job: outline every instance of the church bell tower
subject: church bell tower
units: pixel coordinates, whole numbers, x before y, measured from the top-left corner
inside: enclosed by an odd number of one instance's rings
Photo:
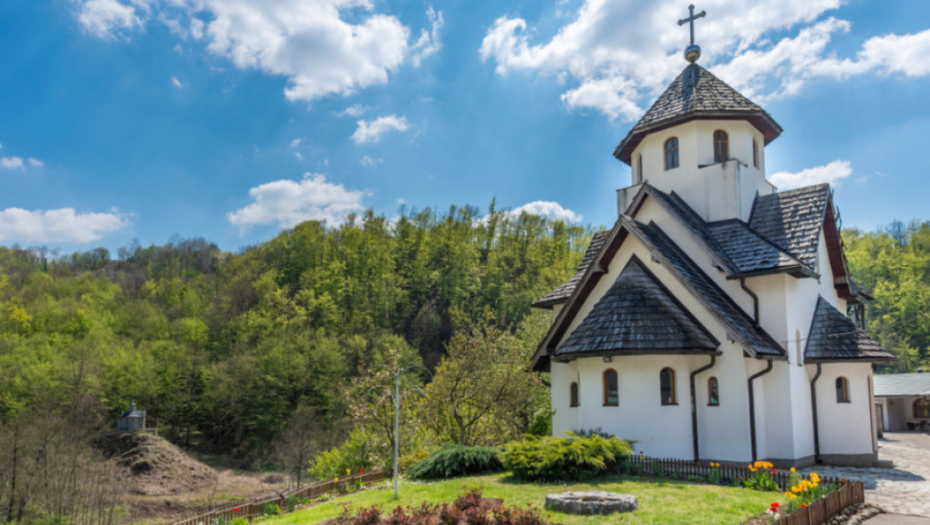
[[[632,186],[618,190],[618,213],[624,214],[643,183],[647,183],[667,193],[676,193],[705,220],[709,222],[736,218],[748,221],[756,195],[772,194],[778,189],[766,180],[764,147],[781,134],[782,129],[765,110],[742,95],[698,64],[701,53],[700,47],[694,43],[694,21],[705,16],[705,11],[695,14],[692,4],[689,17],[679,21],[679,25],[690,23],[691,43],[685,50],[684,57],[689,63],[615,149],[614,156],[632,168]]]

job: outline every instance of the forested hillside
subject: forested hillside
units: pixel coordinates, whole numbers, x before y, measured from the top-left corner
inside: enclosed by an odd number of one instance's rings
[[[491,324],[504,333],[515,332],[530,312],[531,302],[572,274],[591,235],[586,229],[534,216],[492,212],[486,218],[473,208],[454,208],[441,215],[429,209],[400,217],[394,224],[370,211],[333,228],[309,221],[238,254],[225,253],[203,239],[178,240],[162,246],[121,248],[114,261],[103,248],[52,260],[43,249],[0,248],[0,420],[8,422],[37,413],[59,413],[70,419],[89,419],[94,414],[106,414],[109,424],[133,401],[149,412],[164,433],[183,445],[193,436],[215,451],[242,457],[264,453],[289,422],[297,406],[308,407],[327,428],[338,428],[348,411],[343,390],[363,365],[382,362],[388,349],[398,350],[407,362],[435,366],[454,332]]]
[[[930,370],[930,222],[911,221],[908,225],[897,221],[877,232],[864,232],[857,230],[844,230],[843,235],[848,261],[854,276],[862,282],[875,298],[868,308],[868,328],[871,334],[877,336],[885,347],[894,352],[900,361],[886,367],[887,371],[915,371],[919,366]]]

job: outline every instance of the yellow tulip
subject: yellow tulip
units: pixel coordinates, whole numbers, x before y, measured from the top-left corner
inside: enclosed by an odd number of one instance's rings
[[[793,467],[791,467],[790,471],[791,473],[795,473],[796,471],[797,470]]]

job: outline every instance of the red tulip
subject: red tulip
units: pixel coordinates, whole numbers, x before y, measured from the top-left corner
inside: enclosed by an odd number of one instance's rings
[[[360,468],[359,474],[362,475],[364,472],[364,468],[362,468],[364,467]]]
[[[776,473],[776,469],[774,467],[771,472],[774,475]]]
[[[806,508],[806,504],[802,504],[801,506],[802,508]]]
[[[235,513],[238,513],[240,511],[239,507],[236,507],[234,510]]]

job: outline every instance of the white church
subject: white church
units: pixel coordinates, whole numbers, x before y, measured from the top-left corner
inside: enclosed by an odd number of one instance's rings
[[[553,310],[554,323],[532,359],[532,370],[550,372],[554,436],[566,431],[599,428],[623,439],[637,440],[636,449],[651,457],[730,462],[769,461],[780,467],[805,466],[817,463],[870,466],[877,462],[872,366],[895,358],[860,328],[864,323],[864,303],[872,298],[849,274],[831,188],[825,184],[779,192],[766,178],[765,147],[783,131],[769,114],[696,63],[701,51],[693,42],[693,19],[692,9],[692,43],[685,53],[689,64],[620,143],[613,155],[632,169],[632,185],[617,191],[619,219],[611,230],[595,234],[575,275],[533,305]]]

